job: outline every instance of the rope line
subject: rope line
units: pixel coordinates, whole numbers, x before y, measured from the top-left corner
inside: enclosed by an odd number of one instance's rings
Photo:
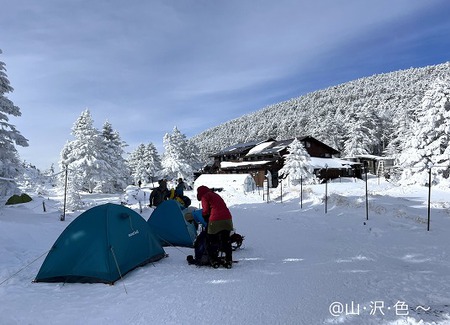
[[[18,274],[26,268],[28,267],[39,259],[50,251],[49,249],[48,251],[42,254],[31,262],[26,265],[13,274],[9,277],[4,280],[0,283],[0,287],[2,285],[9,280]]]
[[[178,247],[174,245],[170,242],[161,237],[162,236],[157,235],[157,237],[168,244],[172,247],[178,250],[184,254],[184,255],[188,256],[190,254],[188,254],[182,250]]]
[[[125,284],[124,280],[123,282],[123,277],[118,264],[114,250],[112,246],[110,248],[115,262],[116,266],[117,269],[124,288],[125,293],[128,294]]]

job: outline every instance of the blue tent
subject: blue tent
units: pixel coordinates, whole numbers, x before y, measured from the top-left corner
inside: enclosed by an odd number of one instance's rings
[[[49,252],[36,277],[35,282],[80,282],[94,283],[99,282],[112,284],[134,268],[160,259],[165,256],[164,250],[148,226],[144,218],[134,211],[124,206],[108,203],[90,209],[84,212],[69,224],[56,241]]]
[[[185,213],[189,210],[185,209],[182,209],[181,205],[175,200],[166,200],[161,203],[152,213],[147,221],[151,229],[160,241],[162,246],[171,246],[194,247],[193,243],[196,237],[196,229],[194,224],[190,223],[185,220]]]

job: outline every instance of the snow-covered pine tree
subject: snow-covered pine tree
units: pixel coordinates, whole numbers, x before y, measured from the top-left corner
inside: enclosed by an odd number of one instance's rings
[[[285,163],[283,167],[279,172],[280,176],[284,178],[288,178],[292,185],[298,185],[302,179],[305,183],[309,182],[313,182],[315,178],[313,172],[313,168],[311,164],[310,156],[306,150],[301,142],[296,137],[291,143],[288,148],[288,154],[285,155]]]
[[[66,209],[68,210],[75,211],[83,208],[84,204],[81,198],[76,181],[76,177],[70,177],[69,175],[68,179],[67,190],[66,196],[67,194]]]
[[[107,168],[103,170],[103,176],[100,180],[98,186],[103,193],[113,193],[123,189],[127,186],[129,179],[128,180],[130,173],[124,157],[123,158],[125,144],[121,139],[119,133],[113,129],[111,124],[107,120],[103,126],[101,135],[101,139],[99,151],[107,167]]]
[[[416,132],[405,144],[403,151],[399,158],[399,163],[404,169],[402,176],[401,183],[406,184],[419,183],[417,184],[426,185],[429,179],[429,168],[432,167],[433,183],[438,183],[445,179],[449,178],[450,149],[449,145],[450,135],[450,79],[439,79],[432,84],[430,88],[425,94],[420,108],[417,112],[417,120],[413,127]]]
[[[134,151],[130,153],[128,160],[128,165],[131,171],[131,176],[133,180],[136,185],[141,181],[142,183],[146,183],[150,181],[149,175],[147,169],[147,165],[145,161],[146,153],[146,145],[141,142]]]
[[[74,141],[67,141],[60,154],[60,160],[59,164],[62,171],[64,171],[60,175],[60,187],[66,191],[66,200],[67,208],[74,211],[80,209],[83,205],[80,194],[82,190],[82,183],[83,181],[81,173],[77,173],[75,169],[69,169],[69,163],[71,159],[70,155],[76,144]],[[66,184],[66,173],[67,175],[67,188],[64,188]]]
[[[391,130],[391,133],[384,132],[383,137],[386,141],[387,145],[385,151],[385,155],[392,157],[397,157],[401,154],[405,142],[410,139],[413,133],[413,126],[412,128],[413,120],[409,113],[404,110],[400,112],[387,112],[386,116],[389,115],[389,120],[384,120],[383,124],[387,127],[382,127],[383,130]]]
[[[147,183],[156,181],[160,176],[162,167],[161,166],[161,160],[159,156],[156,148],[154,144],[152,143],[145,144],[141,143],[134,151],[130,153],[128,160],[128,164],[131,171],[131,176],[134,182],[134,184],[138,184],[139,180],[143,183]]]
[[[180,132],[176,126],[175,126],[171,134],[166,133],[163,138],[163,144],[165,151],[163,155],[162,162],[163,171],[162,172],[164,177],[170,180],[174,180],[178,178],[183,178],[187,184],[193,182],[193,173],[194,169],[190,163],[191,159],[191,154],[186,150],[190,147],[185,135]]]
[[[90,112],[87,108],[80,116],[74,124],[72,130],[75,140],[68,142],[61,153],[60,167],[63,171],[67,165],[71,175],[78,182],[82,190],[92,193],[98,184],[100,184],[103,177],[107,174],[108,164],[105,160],[101,152],[101,137],[98,130],[93,125],[93,121]]]
[[[15,182],[9,180],[17,177],[21,173],[20,162],[16,146],[28,147],[28,140],[17,130],[15,126],[9,123],[9,116],[21,116],[20,108],[14,105],[12,101],[7,98],[6,95],[14,90],[10,85],[6,72],[5,63],[0,61],[0,177],[4,180],[0,180],[1,184],[0,189],[0,196],[8,196],[17,192],[17,186]],[[2,52],[0,49],[0,55]]]
[[[55,185],[55,180],[53,176],[54,173],[47,171],[42,172],[35,166],[29,163],[23,162],[22,167],[23,172],[21,174],[18,178],[22,188],[26,191],[33,191],[41,195],[46,195],[48,194],[47,190]]]
[[[325,111],[319,120],[316,115],[312,114],[306,114],[305,118],[304,116],[299,117],[306,121],[304,123],[300,120],[300,124],[293,129],[299,129],[303,125],[305,125],[305,129],[309,131],[302,131],[301,135],[302,134],[306,135],[310,135],[318,139],[326,139],[326,143],[335,148],[343,148],[343,141],[345,129],[342,125],[344,124],[346,114],[343,114],[342,110],[337,107],[335,111],[331,110]],[[289,134],[286,134],[286,138],[290,138]],[[292,129],[289,130],[292,132]]]
[[[200,151],[195,142],[188,140],[185,148],[184,149],[187,161],[187,163],[191,166],[194,171],[201,169],[204,165],[202,161]]]
[[[354,112],[350,114],[345,122],[344,128],[346,131],[343,155],[345,157],[353,157],[359,155],[373,154],[375,149],[377,146],[379,141],[376,135],[377,129],[377,123],[378,119],[372,110],[370,105],[365,104],[360,107],[356,108]]]
[[[151,182],[155,182],[160,175],[162,168],[161,160],[154,144],[153,143],[149,143],[145,148],[144,155],[144,160],[147,176],[149,181]]]

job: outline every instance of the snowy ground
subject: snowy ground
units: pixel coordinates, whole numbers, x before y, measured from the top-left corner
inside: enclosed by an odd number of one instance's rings
[[[231,270],[192,267],[186,263],[186,255],[194,253],[189,248],[167,248],[168,258],[134,270],[113,286],[102,284],[65,284],[32,283],[50,247],[65,228],[80,212],[66,214],[66,221],[59,221],[60,197],[36,198],[28,204],[0,207],[0,324],[297,324],[450,324],[450,195],[450,190],[432,189],[431,228],[427,232],[427,189],[416,187],[400,188],[376,179],[369,179],[369,221],[366,220],[365,182],[346,181],[328,184],[327,214],[324,203],[325,185],[304,186],[303,208],[300,207],[299,188],[284,189],[283,199],[275,192],[271,193],[271,203],[263,202],[261,193],[221,192],[232,211],[236,230],[245,236],[244,247],[233,254],[238,262]],[[91,203],[120,202],[120,196],[93,196],[84,198]],[[146,220],[152,209],[145,207],[141,214]],[[187,192],[194,204],[198,205],[193,192]],[[43,199],[48,212],[43,212]],[[133,206],[139,213],[139,204]]]

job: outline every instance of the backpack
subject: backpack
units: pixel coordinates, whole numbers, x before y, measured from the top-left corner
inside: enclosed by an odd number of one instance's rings
[[[191,205],[191,201],[189,197],[185,196],[182,196],[181,198],[184,203],[185,208],[186,207],[189,207]]]
[[[207,243],[206,242],[206,231],[204,228],[197,237],[194,243],[194,249],[195,257],[191,255],[187,256],[188,265],[189,264],[194,264],[199,266],[210,265],[210,262],[206,247]]]
[[[203,228],[199,235],[197,237],[194,243],[194,250],[195,256],[191,255],[187,256],[187,260],[188,264],[194,264],[200,266],[211,265],[207,250],[207,233],[206,228]],[[230,234],[230,239],[232,246],[233,251],[241,247],[242,244],[245,237],[237,233]],[[216,245],[213,249],[219,251],[220,247]],[[211,243],[208,244],[211,245]]]

